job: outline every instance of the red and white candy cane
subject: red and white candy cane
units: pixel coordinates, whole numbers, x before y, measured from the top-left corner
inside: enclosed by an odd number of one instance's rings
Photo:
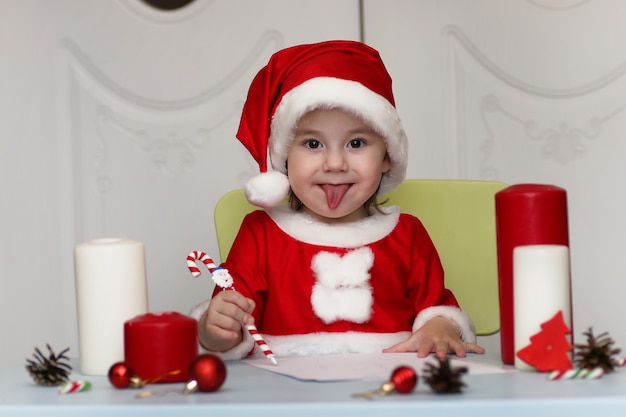
[[[274,365],[278,365],[277,361],[272,351],[254,325],[246,325],[246,327],[252,337],[257,345],[262,350],[264,354]]]
[[[228,289],[235,290],[232,277],[227,269],[217,266],[213,260],[206,253],[198,251],[192,251],[187,257],[187,265],[193,277],[198,277],[201,273],[196,263],[197,260],[202,261],[212,275],[212,278],[215,283],[224,290]]]
[[[85,381],[79,380],[81,381],[69,381],[62,384],[58,387],[57,392],[60,394],[69,394],[77,392],[82,392],[90,390],[91,386],[91,382]]]
[[[196,261],[199,260],[204,263],[207,268],[212,275],[213,281],[224,290],[235,290],[232,277],[227,269],[217,266],[212,259],[206,253],[199,251],[192,251],[187,257],[187,262],[188,268],[194,278],[202,274],[197,266]],[[257,345],[262,350],[264,354],[274,365],[278,364],[276,359],[273,353],[259,332],[255,325],[245,325],[245,326]]]
[[[592,369],[573,369],[562,371],[553,371],[548,374],[548,380],[558,380],[581,379],[596,379],[601,378],[604,373],[603,369],[601,367],[597,367]]]
[[[212,259],[206,253],[199,251],[192,251],[187,257],[187,264],[190,271],[193,277],[197,277],[202,274],[200,270],[197,266],[196,261],[199,260],[205,264],[208,270],[212,273],[217,266]]]

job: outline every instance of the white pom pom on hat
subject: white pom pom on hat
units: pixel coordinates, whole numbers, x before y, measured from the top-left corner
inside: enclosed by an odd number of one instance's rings
[[[251,84],[243,110],[237,137],[248,150],[259,165],[260,174],[253,177],[246,185],[246,197],[251,204],[266,208],[280,204],[289,192],[286,165],[287,154],[293,139],[293,131],[299,119],[308,112],[318,108],[342,108],[357,116],[383,136],[391,162],[391,170],[383,175],[379,193],[383,194],[391,190],[404,180],[407,166],[408,141],[395,106],[391,79],[377,51],[362,43],[353,41],[328,41],[320,43],[296,46],[279,51],[272,56],[267,66],[260,70]],[[268,172],[268,152],[272,170]]]
[[[261,207],[272,207],[281,203],[289,193],[290,186],[287,176],[283,173],[279,171],[270,171],[254,176],[247,182],[245,189],[245,194],[248,201]]]

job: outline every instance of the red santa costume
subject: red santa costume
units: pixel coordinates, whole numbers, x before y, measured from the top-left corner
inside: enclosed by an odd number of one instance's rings
[[[434,245],[420,221],[411,215],[401,214],[397,207],[385,208],[383,213],[373,210],[370,216],[350,223],[326,224],[281,203],[289,192],[286,164],[288,150],[293,138],[293,130],[302,115],[317,108],[341,108],[361,118],[384,138],[392,168],[382,178],[378,194],[384,194],[402,182],[406,173],[408,141],[395,107],[390,78],[378,53],[363,43],[349,41],[329,41],[316,44],[296,46],[277,52],[253,80],[245,103],[237,136],[259,164],[261,174],[252,178],[246,186],[246,196],[251,203],[264,208],[250,214],[245,218],[226,261],[222,266],[228,269],[239,292],[255,301],[254,321],[277,356],[358,352],[377,352],[405,339],[435,315],[446,317],[456,325],[463,341],[475,342],[474,328],[470,319],[459,307],[452,293],[444,287],[443,269]],[[254,341],[246,334],[243,342],[229,351],[219,353],[225,359],[243,358],[253,350]],[[193,309],[191,315],[199,319],[211,301],[207,300]],[[268,172],[268,153],[273,170]]]

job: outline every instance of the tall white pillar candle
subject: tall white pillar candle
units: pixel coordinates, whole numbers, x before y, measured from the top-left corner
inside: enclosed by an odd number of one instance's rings
[[[561,245],[528,245],[515,247],[513,251],[514,344],[516,353],[530,344],[530,337],[540,332],[542,324],[561,311],[566,325],[571,329],[571,295],[569,250],[567,246]],[[524,370],[535,370],[531,366],[516,356],[514,364],[517,369]],[[570,344],[572,335],[568,335]]]
[[[143,243],[131,239],[100,239],[83,243],[75,247],[74,256],[79,342],[79,360],[81,373],[89,375],[106,375],[110,367],[116,362],[124,360],[124,322],[138,315],[146,314],[148,310],[145,252]]]

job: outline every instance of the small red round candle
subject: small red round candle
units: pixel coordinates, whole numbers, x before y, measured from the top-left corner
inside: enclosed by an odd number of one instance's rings
[[[124,323],[124,339],[125,361],[132,370],[143,380],[154,382],[182,382],[187,381],[189,364],[198,355],[197,332],[197,320],[176,312],[166,312],[164,313],[150,313],[138,316]]]
[[[569,246],[567,200],[566,191],[562,188],[553,185],[533,184],[519,184],[508,187],[495,195],[499,290],[502,363],[513,364],[515,359],[513,303],[513,250],[516,246],[542,244],[555,244]]]

